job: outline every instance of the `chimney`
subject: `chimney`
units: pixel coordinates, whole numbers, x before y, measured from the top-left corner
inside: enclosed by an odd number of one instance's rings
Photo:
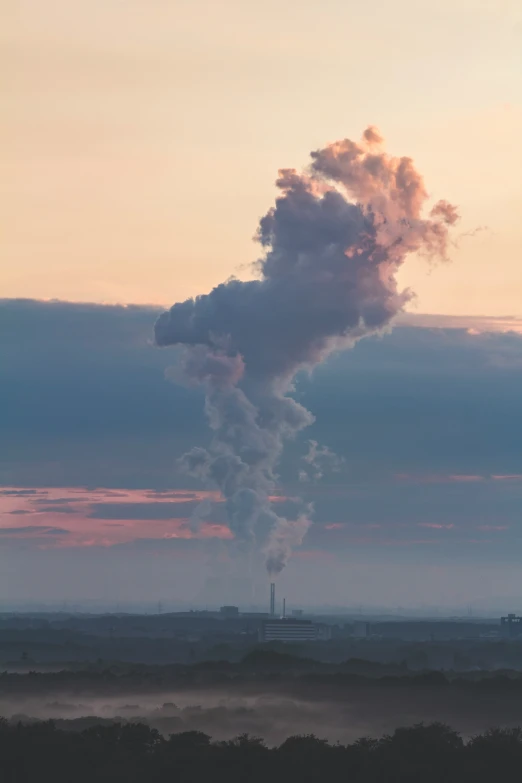
[[[283,598],[283,610],[282,614],[283,620],[286,616],[286,598]]]
[[[273,616],[275,615],[275,583],[273,582],[271,583],[270,584],[270,615]]]

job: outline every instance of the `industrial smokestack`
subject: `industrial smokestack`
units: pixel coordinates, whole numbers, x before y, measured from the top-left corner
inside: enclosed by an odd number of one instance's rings
[[[275,583],[273,582],[271,583],[270,584],[270,615],[273,616],[275,615]]]
[[[283,598],[283,610],[282,614],[283,620],[286,616],[286,598]]]

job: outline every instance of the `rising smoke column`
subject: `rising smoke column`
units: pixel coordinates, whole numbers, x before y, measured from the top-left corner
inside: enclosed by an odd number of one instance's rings
[[[368,127],[359,143],[345,139],[311,153],[311,164],[302,174],[293,169],[281,169],[276,184],[281,192],[274,205],[260,221],[256,237],[264,252],[256,266],[260,278],[245,282],[233,278],[206,294],[176,304],[156,320],[155,335],[157,346],[184,345],[182,372],[186,381],[206,386],[206,414],[214,434],[210,449],[194,448],[181,459],[187,472],[217,485],[225,498],[230,527],[238,544],[247,551],[262,549],[269,573],[278,574],[309,528],[311,508],[297,502],[295,513],[284,517],[276,513],[269,499],[276,485],[276,468],[285,442],[314,421],[313,415],[289,395],[297,371],[317,365],[330,353],[385,328],[411,298],[411,292],[398,290],[395,274],[410,254],[418,252],[430,257],[446,258],[449,228],[459,218],[453,205],[439,200],[426,218],[421,214],[428,197],[422,179],[409,157],[393,158],[381,150],[382,138],[376,128]]]

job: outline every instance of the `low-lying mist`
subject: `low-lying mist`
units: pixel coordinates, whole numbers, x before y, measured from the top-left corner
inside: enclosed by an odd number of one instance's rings
[[[391,732],[399,726],[438,721],[450,724],[466,738],[494,726],[510,726],[522,724],[522,705],[517,695],[508,689],[487,691],[481,688],[422,687],[387,687],[382,685],[335,687],[298,683],[281,685],[256,683],[233,689],[183,690],[147,693],[130,692],[106,698],[81,692],[47,692],[41,695],[26,694],[2,699],[1,713],[10,720],[23,722],[52,719],[58,728],[79,731],[99,722],[143,722],[160,731],[164,736],[188,730],[202,731],[218,740],[227,739],[246,732],[264,738],[269,745],[280,744],[289,735],[313,733],[332,742],[352,742],[362,736],[378,736]]]

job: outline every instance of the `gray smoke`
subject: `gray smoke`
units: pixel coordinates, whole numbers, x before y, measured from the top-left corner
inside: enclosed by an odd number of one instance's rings
[[[280,170],[276,184],[281,192],[274,205],[260,221],[256,237],[264,251],[256,266],[259,278],[245,282],[233,278],[201,296],[178,303],[156,320],[155,337],[158,346],[184,345],[182,373],[186,381],[206,386],[206,413],[214,436],[209,450],[195,448],[183,457],[183,465],[190,474],[217,485],[226,500],[229,522],[237,543],[247,551],[263,550],[269,573],[278,574],[309,528],[311,508],[303,503],[290,518],[277,515],[270,500],[277,482],[276,468],[285,442],[313,422],[314,416],[290,396],[297,371],[312,368],[333,351],[351,346],[356,340],[384,329],[411,298],[411,291],[398,289],[395,275],[407,256],[415,252],[446,259],[449,227],[459,218],[454,207],[444,200],[437,203],[426,218],[421,215],[428,196],[421,178],[409,158],[394,158],[381,151],[382,138],[376,128],[368,127],[359,143],[343,139],[311,154],[311,165],[302,174],[293,169]]]
[[[320,444],[314,440],[308,440],[308,451],[303,457],[304,467],[299,473],[299,480],[302,482],[319,481],[324,475],[326,471],[333,473],[340,471],[344,460],[340,457],[328,447]]]

